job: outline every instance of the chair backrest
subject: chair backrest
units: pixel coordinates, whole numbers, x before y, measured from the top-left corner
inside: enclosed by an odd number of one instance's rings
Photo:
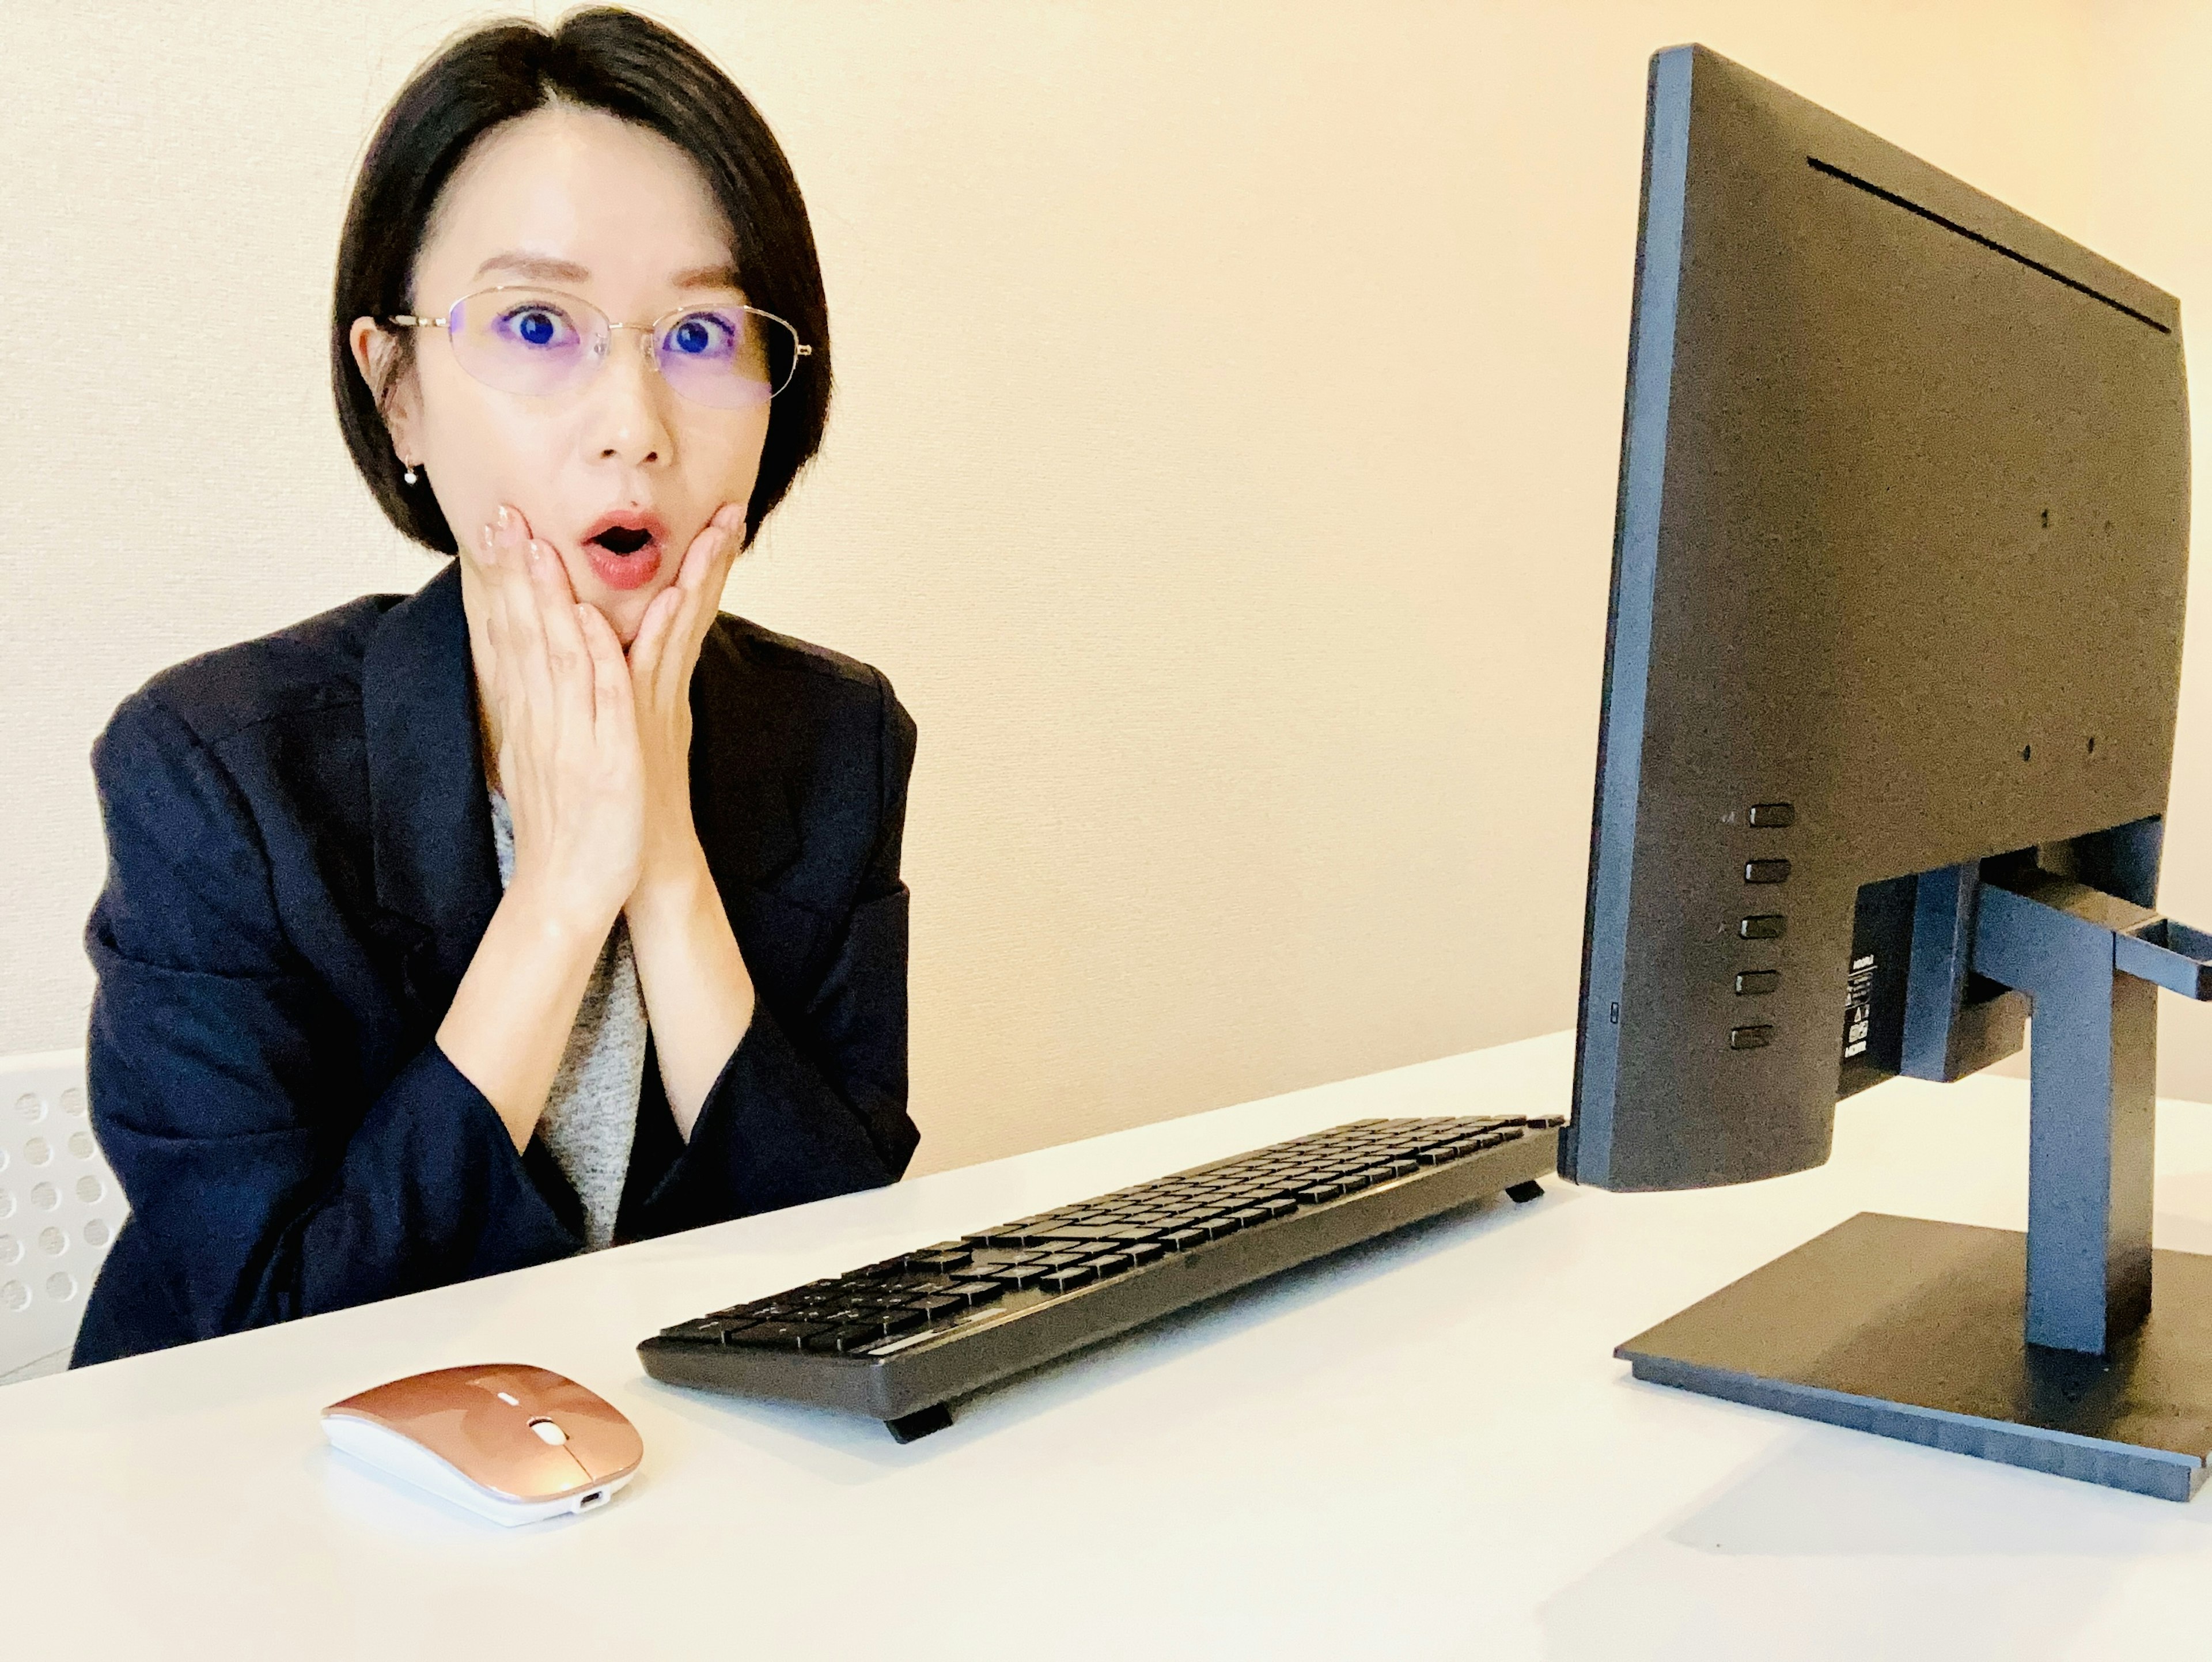
[[[83,1052],[55,1051],[0,1058],[0,1381],[56,1370],[66,1364],[93,1279],[127,1211],[120,1188],[94,1141],[87,1112]]]

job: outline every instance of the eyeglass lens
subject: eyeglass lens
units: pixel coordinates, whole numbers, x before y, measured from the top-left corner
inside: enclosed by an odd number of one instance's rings
[[[465,297],[447,314],[448,334],[463,368],[477,380],[500,390],[537,397],[556,393],[582,383],[605,360],[613,335],[610,320],[591,303],[558,291],[507,287]],[[779,320],[733,302],[712,302],[673,312],[655,323],[647,342],[653,362],[678,393],[702,405],[739,409],[765,404],[788,384],[796,366],[796,333]]]

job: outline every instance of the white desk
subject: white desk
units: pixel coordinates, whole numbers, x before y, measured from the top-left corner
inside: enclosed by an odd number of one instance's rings
[[[1895,1082],[1844,1107],[1834,1161],[1820,1172],[1733,1191],[1624,1197],[1560,1186],[1525,1208],[1495,1201],[1115,1342],[958,1405],[952,1428],[902,1448],[873,1423],[677,1391],[646,1379],[631,1347],[659,1325],[932,1240],[1317,1127],[1370,1114],[1555,1110],[1566,1099],[1570,1049],[1561,1034],[934,1177],[889,1190],[0,1391],[0,1655],[11,1659],[807,1656],[1067,1659],[1283,1658],[2101,1658],[2197,1653],[2212,1574],[2212,1499],[2182,1507],[1878,1440],[1632,1382],[1611,1346],[1860,1208],[2019,1227],[2025,1217],[2025,1083],[1988,1078],[1948,1088]],[[635,1420],[647,1447],[642,1476],[605,1513],[511,1534],[415,1499],[325,1451],[315,1413],[325,1403],[398,1373],[491,1359],[529,1360],[589,1383]],[[2172,1104],[2160,1118],[2160,1240],[2212,1251],[2212,1108]]]

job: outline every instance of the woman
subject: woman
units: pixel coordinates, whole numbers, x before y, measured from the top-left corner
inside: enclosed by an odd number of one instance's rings
[[[378,596],[164,672],[121,705],[94,750],[111,863],[87,936],[98,980],[88,1052],[92,1116],[133,1208],[93,1291],[73,1360],[78,1365],[376,1300],[896,1179],[917,1140],[905,1110],[907,896],[898,866],[915,728],[877,671],[717,612],[726,574],[819,444],[830,390],[826,305],[802,197],[775,140],[739,90],[680,38],[620,9],[574,13],[553,32],[507,21],[459,38],[416,76],[386,115],[362,164],[337,259],[331,357],[342,430],[372,493],[404,533],[456,561],[410,598]]]

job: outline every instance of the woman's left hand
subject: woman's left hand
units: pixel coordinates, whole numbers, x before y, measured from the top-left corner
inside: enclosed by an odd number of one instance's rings
[[[744,506],[726,502],[689,545],[674,584],[657,596],[648,607],[627,654],[644,770],[645,834],[641,873],[630,906],[635,911],[660,892],[688,892],[703,872],[703,857],[694,825],[690,789],[690,754],[693,728],[689,690],[704,636],[717,615],[726,578],[741,546]]]

